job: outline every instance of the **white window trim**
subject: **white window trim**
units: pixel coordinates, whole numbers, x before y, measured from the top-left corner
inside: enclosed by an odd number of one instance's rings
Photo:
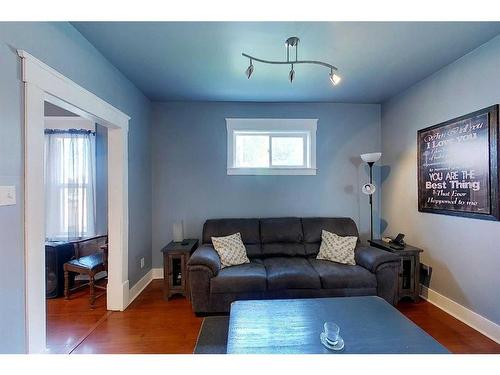
[[[318,119],[278,119],[260,118],[256,119],[244,118],[226,118],[227,136],[227,175],[316,175],[316,137],[317,123]],[[306,163],[306,167],[276,167],[256,168],[234,167],[235,147],[235,132],[244,131],[264,133],[277,131],[282,132],[307,132],[307,143],[305,146],[307,152],[305,152]]]

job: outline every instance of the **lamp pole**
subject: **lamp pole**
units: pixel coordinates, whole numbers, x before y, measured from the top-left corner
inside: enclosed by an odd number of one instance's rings
[[[370,213],[370,239],[373,240],[373,198],[372,196],[376,190],[375,186],[373,184],[373,175],[372,170],[374,163],[380,159],[383,153],[379,152],[374,152],[372,153],[366,153],[360,155],[361,159],[368,164],[369,168],[369,172],[370,182],[363,187],[363,193],[369,195]]]
[[[373,197],[372,199],[373,194],[370,194],[369,196],[370,212],[370,238],[373,242]],[[368,162],[369,168],[370,184],[374,183],[373,182],[372,172],[372,168],[374,164],[374,162]]]

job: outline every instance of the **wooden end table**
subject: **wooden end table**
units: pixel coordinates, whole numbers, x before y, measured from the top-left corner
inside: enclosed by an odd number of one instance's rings
[[[169,300],[174,294],[180,294],[185,296],[189,301],[190,297],[189,284],[187,268],[187,263],[191,254],[195,251],[198,246],[198,239],[188,239],[181,242],[171,242],[161,250],[163,254],[164,282],[164,288],[163,295],[165,300]]]
[[[405,297],[410,297],[415,302],[419,301],[420,286],[419,288],[420,280],[420,253],[424,251],[419,248],[406,244],[403,249],[399,250],[391,248],[389,243],[387,243],[381,240],[369,240],[369,245],[391,252],[400,257],[400,266],[398,294],[398,301]]]

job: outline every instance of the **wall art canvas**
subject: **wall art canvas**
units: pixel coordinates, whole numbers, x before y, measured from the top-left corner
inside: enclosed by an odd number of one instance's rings
[[[417,135],[418,161],[418,207],[419,211],[492,220],[499,220],[500,209],[498,195],[499,190],[498,165],[498,104],[418,131]]]

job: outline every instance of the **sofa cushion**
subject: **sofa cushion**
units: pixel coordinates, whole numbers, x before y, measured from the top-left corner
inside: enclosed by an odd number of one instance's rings
[[[302,218],[302,222],[304,238],[304,242],[309,243],[316,243],[321,242],[322,229],[341,236],[353,236],[360,237],[355,222],[349,218]]]
[[[308,261],[318,275],[321,281],[322,288],[326,289],[359,288],[377,288],[377,283],[375,275],[363,267],[356,265],[347,265],[324,260],[308,259]]]
[[[221,237],[230,235],[239,232],[241,235],[242,240],[246,247],[247,255],[250,259],[261,256],[260,234],[259,219],[211,219],[206,221],[203,227],[203,244],[212,244],[211,237]]]
[[[289,257],[272,257],[263,260],[267,274],[267,286],[269,290],[292,289],[317,289],[321,288],[321,283],[318,275],[309,263],[307,259],[298,257],[293,258]]]
[[[302,218],[302,223],[304,239],[303,238],[306,256],[311,257],[315,257],[319,251],[319,245],[321,241],[321,234],[323,229],[341,236],[354,236],[359,237],[357,227],[354,221],[349,218],[340,218],[315,217],[311,218]]]
[[[259,244],[245,244],[246,252],[249,259],[254,259],[262,257],[261,245]]]
[[[316,258],[319,252],[320,246],[321,243],[319,242],[317,243],[304,243],[304,247],[305,253],[308,258]]]
[[[300,243],[272,243],[268,244],[262,244],[262,257],[285,256],[300,256],[304,257],[306,255],[305,252],[304,245]]]
[[[261,219],[260,226],[262,246],[262,257],[279,256],[305,256],[305,252],[302,240],[302,226],[299,218],[271,218],[267,219]]]
[[[205,222],[203,229],[203,243],[211,243],[211,237],[221,237],[230,235],[239,232],[241,235],[242,240],[244,244],[260,244],[259,219],[210,219]]]
[[[303,238],[302,229],[300,218],[269,218],[265,219],[261,219],[260,222],[261,241],[263,244],[270,243],[301,243]]]
[[[266,291],[266,270],[264,266],[261,262],[251,262],[242,265],[227,267],[221,270],[216,277],[212,278],[210,283],[211,293],[229,293],[252,292]]]

